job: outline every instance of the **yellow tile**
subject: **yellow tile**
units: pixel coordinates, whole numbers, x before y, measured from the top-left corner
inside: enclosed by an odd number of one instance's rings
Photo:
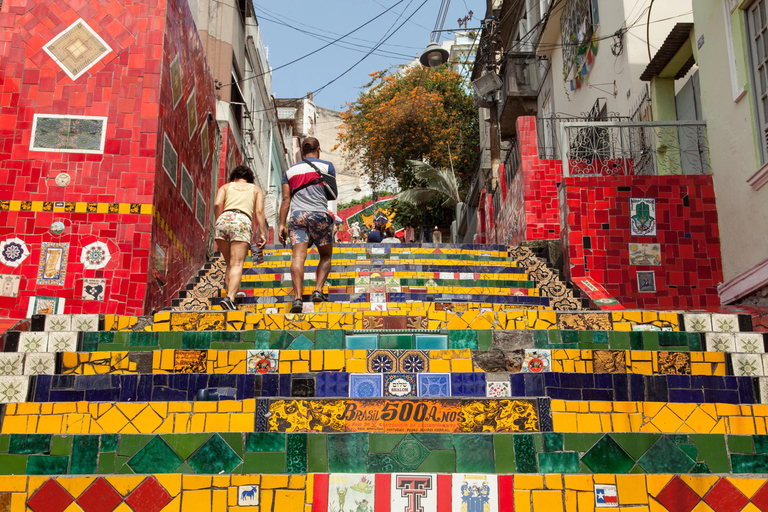
[[[266,475],[262,475],[262,479],[261,484],[263,489],[287,488],[289,481],[289,475],[268,475],[264,474]]]
[[[156,474],[155,477],[158,481],[165,489],[171,496],[176,496],[181,492],[182,480],[182,474]]]
[[[615,475],[611,474],[594,474],[593,477],[595,484],[608,484],[615,485]]]
[[[323,350],[314,350],[310,355],[310,367],[312,372],[318,372],[323,371],[324,367],[323,366]]]
[[[602,432],[613,432],[611,421],[611,414],[606,414],[604,413],[599,415],[600,419],[601,429]]]
[[[589,408],[590,412],[609,412],[607,413],[613,412],[612,402],[589,401]]]
[[[663,489],[672,478],[674,475],[653,474],[647,474],[646,479],[647,489],[650,496],[656,497]]]
[[[566,490],[564,493],[565,512],[578,512],[578,491]]]
[[[168,413],[185,412],[192,412],[192,403],[186,402],[168,402]]]
[[[737,435],[754,435],[756,432],[754,417],[735,416],[728,417],[729,423],[729,433]]]
[[[742,478],[726,477],[730,483],[737,487],[748,499],[751,499],[756,492],[761,488],[766,481],[764,478]]]
[[[277,490],[275,493],[274,510],[281,511],[286,511],[301,510],[304,505],[304,490]]]
[[[514,485],[515,489],[526,489],[530,490],[537,489],[544,489],[544,480],[542,476],[538,475],[531,475],[519,474],[514,476]]]
[[[587,475],[564,475],[564,481],[566,489],[581,491],[593,491],[593,480],[591,476]]]
[[[243,413],[251,413],[255,412],[256,399],[246,399],[242,401],[242,409]]]
[[[594,491],[588,492],[578,492],[578,512],[594,512],[595,508],[595,504]]]
[[[681,475],[680,478],[695,492],[702,498],[706,495],[709,490],[719,481],[720,477],[716,476],[696,475]]]
[[[471,359],[453,359],[450,361],[451,365],[451,372],[473,372],[473,367]]]
[[[447,373],[451,371],[451,361],[447,360],[439,360],[441,359],[435,360],[434,359],[430,361],[429,372],[442,373]]]
[[[293,370],[292,373],[308,373],[309,371],[309,361],[297,361],[292,363]]]
[[[205,489],[211,487],[212,481],[212,477],[203,475],[204,476],[194,475],[183,475],[182,480],[182,487],[185,491],[188,490],[194,490]]]
[[[577,432],[602,432],[602,428],[599,415],[589,414],[582,414],[577,414],[577,422],[576,424],[577,428]],[[572,430],[573,426],[572,424],[571,428]]]
[[[563,400],[552,400],[551,403],[551,410],[554,412],[565,412],[566,410],[566,402]]]
[[[629,415],[625,413],[615,413],[611,415],[612,431],[615,432],[631,432],[631,424],[629,419]]]
[[[558,474],[550,474],[545,476],[545,482],[546,488],[552,490],[559,489],[563,489],[562,475]]]
[[[227,490],[223,489],[213,490],[212,510],[217,511],[222,511],[227,510]]]
[[[515,512],[531,512],[531,491],[521,490],[514,490],[514,508]]]
[[[685,421],[691,415],[694,410],[698,409],[698,404],[682,403],[668,403],[667,407],[679,417]]]
[[[366,362],[365,360],[351,359],[346,360],[346,371],[350,373],[366,373],[367,369]]]
[[[164,418],[161,418],[151,407],[147,407],[133,419],[131,423],[135,426],[138,431],[142,433],[153,433],[163,422]]]
[[[49,415],[47,416],[40,416],[38,420],[37,433],[46,434],[46,433],[57,434],[62,433],[62,420],[65,416],[57,415]]]
[[[128,424],[128,420],[117,407],[111,407],[106,413],[94,421],[103,429],[105,433],[120,433],[123,428]]]
[[[648,504],[648,496],[646,486],[646,479],[645,475],[617,475],[616,480],[619,502],[619,506],[634,505]]]
[[[196,413],[206,413],[217,412],[218,408],[218,402],[194,402],[193,407],[193,411]]]
[[[146,476],[140,476],[120,475],[118,476],[106,476],[106,480],[111,484],[114,489],[124,497],[126,496],[135,489],[145,480]],[[159,481],[159,474],[158,479]]]
[[[540,490],[536,491],[532,491],[532,500],[534,512],[563,512],[563,493],[560,491],[547,491]]]
[[[0,492],[22,492],[26,490],[27,484],[27,476],[12,476],[8,475],[4,476],[0,480]]]
[[[210,413],[205,415],[206,419],[205,424],[205,432],[211,433],[220,432],[229,432],[229,414],[220,414]]]
[[[185,491],[182,495],[182,501],[181,512],[211,512],[211,490],[196,490],[194,491]]]

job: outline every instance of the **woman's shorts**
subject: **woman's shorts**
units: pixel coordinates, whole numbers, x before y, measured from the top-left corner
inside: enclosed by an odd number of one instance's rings
[[[230,242],[243,242],[250,243],[252,238],[252,220],[245,213],[232,211],[225,211],[217,218],[215,226],[215,239]]]
[[[329,213],[321,212],[293,211],[289,225],[290,240],[292,245],[303,243],[308,243],[310,248],[314,244],[317,248],[333,243],[333,225],[334,219]]]

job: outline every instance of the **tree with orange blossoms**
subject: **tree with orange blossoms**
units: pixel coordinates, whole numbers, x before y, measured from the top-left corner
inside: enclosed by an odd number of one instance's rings
[[[444,66],[436,70],[421,67],[403,68],[396,71],[381,71],[370,74],[371,80],[360,95],[342,114],[342,125],[339,136],[347,163],[360,170],[363,179],[380,188],[388,178],[395,178],[402,190],[422,187],[409,160],[422,161],[436,168],[453,169],[465,188],[468,184],[479,160],[479,142],[478,115],[470,93],[464,88],[461,75]]]

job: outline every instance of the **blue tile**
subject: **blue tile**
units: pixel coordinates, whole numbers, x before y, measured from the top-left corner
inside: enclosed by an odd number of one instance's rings
[[[613,377],[618,376],[627,376],[625,374],[596,373],[598,374],[594,374],[594,386],[597,388],[603,388],[607,389],[615,386]]]
[[[108,388],[104,389],[91,389],[85,390],[85,400],[91,402],[114,402],[118,401],[120,394],[120,390],[117,388]]]
[[[478,397],[486,397],[486,381],[484,373],[451,373],[451,388],[453,396]]]
[[[317,374],[316,379],[316,385],[315,392],[317,397],[349,397],[349,374],[345,372],[322,372]]]
[[[544,372],[545,378],[545,386],[550,387],[560,387],[560,377],[561,373],[557,372],[558,373],[552,372]]]
[[[378,335],[355,335],[345,336],[345,348],[353,350],[373,350],[378,348]]]
[[[736,390],[724,390],[706,389],[703,390],[704,400],[708,403],[723,403],[738,404],[740,403],[739,394]]]
[[[581,389],[563,388],[551,387],[547,389],[547,394],[550,398],[554,399],[573,400],[581,400]]]
[[[750,377],[737,377],[738,381],[739,393],[739,399],[742,404],[750,404],[759,402],[755,398],[755,390],[754,381],[757,379]]]
[[[519,373],[515,373],[510,375],[511,388],[511,397],[525,397],[526,396],[525,374]]]
[[[448,350],[448,337],[445,335],[427,335],[415,334],[415,349],[432,350]]]
[[[104,375],[87,375],[79,376],[76,381],[75,388],[80,390],[99,389],[107,388],[112,386],[112,376],[108,374]]]
[[[383,374],[350,374],[350,397],[359,398],[364,398],[383,397]]]
[[[292,374],[279,374],[279,395],[277,396],[284,397],[291,397],[291,384]]]
[[[628,374],[629,380],[629,395],[631,401],[645,401],[645,380],[644,375],[636,374]]]
[[[525,396],[532,397],[541,397],[546,396],[544,392],[544,378],[542,374],[523,373],[524,378],[526,394]]]
[[[185,391],[172,389],[166,386],[155,386],[152,390],[152,395],[149,401],[190,401],[186,389]],[[195,397],[191,400],[194,401]]]
[[[50,375],[38,375],[36,379],[34,402],[49,402],[49,394],[51,386],[51,381],[52,379]]]
[[[646,377],[646,397],[647,401],[653,401],[664,402],[668,401],[668,388],[666,375],[651,375]]]
[[[663,401],[690,403],[704,403],[704,391],[700,390],[670,389],[668,392],[668,400]],[[650,399],[648,401],[656,401]]]
[[[667,380],[668,388],[675,388],[684,389],[691,388],[691,380],[690,376],[686,375],[668,375]]]
[[[417,376],[417,381],[418,397],[451,397],[451,381],[450,374],[446,373],[419,373]]]
[[[261,397],[275,397],[279,396],[279,391],[280,383],[279,374],[264,374],[262,382],[262,390]]]
[[[49,394],[49,401],[54,402],[71,402],[82,401],[84,400],[85,392],[84,390],[70,390],[52,389]]]
[[[586,389],[582,389],[582,400],[607,401],[614,401],[614,398],[612,390],[606,389],[584,388]]]
[[[561,373],[560,379],[561,387],[568,388],[577,388],[594,387],[594,381],[593,374],[581,373]]]
[[[629,380],[627,374],[613,374],[612,376],[614,395],[614,400],[619,401],[629,401]]]

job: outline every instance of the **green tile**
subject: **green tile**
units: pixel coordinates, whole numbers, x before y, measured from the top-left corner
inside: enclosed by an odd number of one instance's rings
[[[292,474],[307,474],[307,454],[308,448],[307,433],[287,433],[287,438],[286,459],[287,473]]]
[[[100,442],[100,451],[107,452],[116,451],[118,446],[119,434],[102,434]]]
[[[638,331],[629,332],[630,349],[635,350],[642,350],[644,346],[644,336],[645,332]]]
[[[89,352],[98,351],[99,340],[101,332],[82,332],[82,342],[80,350],[84,352]]]
[[[690,351],[703,351],[703,346],[702,341],[700,333],[687,333],[688,346]]]
[[[63,456],[31,455],[27,457],[26,475],[65,475],[68,471],[69,457]]]
[[[99,454],[96,474],[111,474],[115,473],[115,452],[103,452]]]
[[[478,350],[478,331],[473,329],[466,329],[464,330],[454,330],[448,331],[449,349],[465,349]]]
[[[422,472],[432,472],[436,473],[447,472],[451,473],[457,471],[457,454],[452,450],[432,450],[425,460],[418,466],[417,471]]]
[[[141,435],[136,434],[132,435],[122,435],[120,441],[118,455],[130,457],[134,455],[151,440],[156,436],[150,435]]]
[[[322,434],[315,434],[308,437],[308,473],[324,473],[328,472],[328,465],[327,448],[326,435]]]
[[[698,451],[695,445],[689,444],[679,444],[678,447],[695,462],[698,458]]]
[[[51,442],[51,448],[50,455],[69,455],[71,451],[73,436],[69,435],[70,436],[53,436]]]
[[[636,460],[642,456],[658,439],[661,435],[660,434],[642,433],[614,433],[610,435],[630,456]]]
[[[583,455],[581,461],[594,473],[615,473],[622,474],[626,473],[633,467],[635,462],[619,445],[610,435],[604,435],[593,447]]]
[[[366,471],[367,465],[366,457],[369,451],[368,438],[368,434],[364,433],[345,433],[341,434],[330,434],[327,436],[328,448],[328,460],[329,472],[334,473],[338,472],[343,473],[355,472],[362,473]]]
[[[383,335],[379,335],[379,348],[384,349],[412,349],[414,346],[414,339],[413,335]]]
[[[190,456],[205,442],[211,437],[211,434],[205,433],[187,433],[183,434],[164,434],[160,436],[182,460],[186,460]],[[123,436],[123,442],[125,438],[130,436]],[[122,443],[121,445],[121,452],[122,450]]]
[[[593,344],[593,331],[583,330],[585,331],[576,331],[578,336],[578,340],[579,344]]]
[[[728,435],[728,446],[729,450],[732,454],[735,453],[751,454],[754,453],[753,442],[753,438],[749,436]]]
[[[592,342],[596,344],[607,345],[609,344],[609,331],[592,331]]]
[[[643,341],[643,348],[650,346],[654,346],[659,347],[658,338],[658,332],[654,331],[646,331],[642,333]]]
[[[562,452],[558,453],[538,453],[539,472],[546,474],[558,473],[579,473],[579,456],[577,452]]]
[[[211,342],[218,342],[239,343],[241,340],[241,333],[238,331],[213,331],[211,334]]]
[[[138,346],[143,347],[154,346],[158,346],[158,332],[138,331],[136,332],[131,332],[129,339],[129,345],[132,347],[136,347]]]
[[[437,433],[414,433],[413,436],[425,446],[428,450],[450,450],[454,449],[453,438],[451,434]]]
[[[187,461],[190,467],[198,474],[228,474],[238,465],[243,461],[232,448],[223,440],[219,434],[213,434]],[[306,458],[306,444],[303,451]],[[132,464],[132,469],[136,469]]]
[[[274,349],[287,349],[293,341],[294,337],[287,331],[271,331],[270,346],[269,348]]]
[[[99,435],[81,435],[75,437],[72,447],[71,463],[70,468],[70,474],[77,475],[91,474],[95,472],[97,466],[97,462],[99,445]]]
[[[158,333],[165,336],[160,342],[161,348],[166,349],[180,349],[182,345],[183,332],[167,332],[163,333]]]
[[[514,453],[516,464],[516,472],[521,473],[537,473],[538,471],[534,446],[533,437],[531,434],[517,434],[513,436]]]
[[[11,434],[8,453],[13,454],[42,454],[49,453],[51,445],[51,434]]]
[[[369,453],[367,460],[368,473],[392,473],[405,471],[405,468],[399,464],[391,454],[386,453]]]
[[[609,335],[609,349],[631,349],[630,336],[630,332],[620,331],[611,331]]]
[[[668,331],[663,331],[658,333],[658,339],[660,347],[667,347],[679,344],[676,340],[676,337],[674,336],[674,332]]]
[[[222,342],[211,342],[210,347],[211,350],[224,350],[225,348],[225,344]]]
[[[548,432],[543,434],[543,452],[558,452],[563,450],[563,434],[561,433]]]
[[[711,472],[706,463],[701,462],[697,462],[694,466],[690,471],[691,474],[710,474]]]
[[[282,452],[268,452],[246,453],[244,457],[244,462],[243,469],[245,473],[252,474],[280,474],[286,472],[286,455],[284,451]]]
[[[636,465],[628,472],[631,474],[645,474],[646,472],[640,467]]]
[[[637,464],[649,473],[687,473],[694,466],[696,461],[692,459],[666,436],[662,436],[642,457],[637,460]]]
[[[551,344],[557,344],[562,343],[561,338],[561,330],[559,329],[550,329],[546,331],[548,335],[548,343]]]
[[[591,448],[603,437],[603,433],[564,433],[564,450],[570,451],[585,452]]]
[[[768,473],[768,454],[741,454],[735,453],[731,455],[732,469],[732,473]]]
[[[495,473],[499,474],[506,473],[510,474],[516,472],[514,448],[511,434],[493,434],[494,448],[494,459],[496,462],[496,469]]]
[[[181,347],[182,349],[205,350],[209,349],[211,344],[211,333],[208,331],[188,331],[182,333],[182,340]]]
[[[561,343],[578,344],[579,340],[580,342],[579,336],[579,332],[575,330],[560,330],[560,335]]]
[[[222,438],[232,450],[242,458],[243,454],[243,435],[240,433],[218,433]]]
[[[246,452],[272,452],[285,451],[286,447],[286,433],[247,433],[246,435],[245,448]]]
[[[134,455],[127,463],[134,472],[139,473],[169,473],[176,472],[176,470],[183,461],[160,436],[154,436],[151,440]],[[123,438],[120,448],[122,451],[125,438]]]
[[[428,457],[430,450],[419,441],[411,434],[407,434],[396,447],[392,450],[391,454],[397,462],[407,470],[411,471],[414,470]]]
[[[478,350],[489,350],[492,343],[492,331],[487,329],[483,329],[485,330],[480,330],[476,331],[478,340],[477,347]]]
[[[369,437],[370,453],[390,453],[402,440],[405,436],[405,434],[370,433]]]
[[[549,349],[549,339],[548,335],[547,330],[535,330],[533,331],[534,348],[543,349]]]
[[[471,473],[475,472],[486,473],[495,473],[493,436],[488,434],[462,434],[464,435],[454,436],[453,441],[456,454],[456,472],[464,472]]]
[[[0,435],[0,453],[7,453],[9,447],[10,439],[10,435],[8,434],[4,434]]]
[[[0,454],[0,474],[5,475],[24,475],[26,471],[27,461],[27,456],[23,455],[18,455]]]
[[[754,435],[752,436],[754,444],[755,453],[768,453],[768,435]]]

